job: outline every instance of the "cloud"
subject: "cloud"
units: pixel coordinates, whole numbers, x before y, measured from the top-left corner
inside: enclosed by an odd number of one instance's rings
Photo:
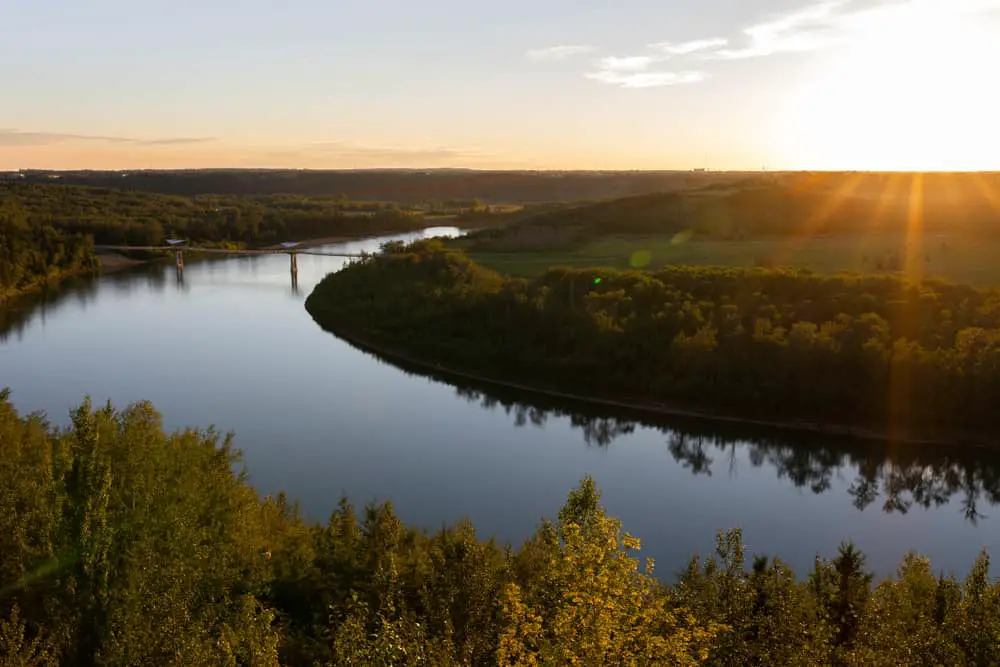
[[[137,141],[138,145],[151,146],[164,146],[187,145],[207,143],[217,141],[215,137],[178,137],[174,138],[162,138]]]
[[[863,3],[858,0],[822,0],[805,6],[789,13],[746,28],[743,32],[747,39],[744,47],[730,49],[719,49],[704,55],[709,59],[735,60],[755,58],[784,53],[803,53],[822,50],[843,42],[853,34],[875,25],[884,27],[919,12],[944,18],[964,14],[978,14],[1000,9],[1000,0],[879,0]]]
[[[609,56],[598,59],[594,63],[597,70],[585,73],[586,78],[610,85],[614,85],[625,88],[647,88],[690,84],[702,81],[707,77],[706,73],[693,71],[673,71],[649,70],[652,65],[667,58],[660,56],[639,55],[641,56]]]
[[[30,132],[11,129],[0,129],[0,146],[40,146],[77,141],[92,141],[108,143],[128,143],[134,141],[133,139],[121,137],[94,135],[88,135],[48,132]]]
[[[586,77],[606,84],[635,89],[693,84],[703,81],[707,78],[707,73],[695,71],[672,72],[668,71],[652,71],[626,72],[610,70],[598,70],[600,71],[585,73]]]
[[[381,162],[406,162],[411,163],[451,161],[460,161],[492,158],[492,155],[470,150],[451,147],[408,148],[400,147],[368,146],[341,142],[323,142],[308,145],[302,148],[300,153],[318,154],[332,158],[360,160],[375,160]]]
[[[191,137],[140,139],[127,137],[36,131],[24,131],[13,129],[0,129],[0,147],[36,147],[67,143],[86,142],[124,145],[151,146],[182,145],[216,141],[210,137],[195,138]]]
[[[651,56],[628,56],[624,57],[608,56],[597,61],[597,66],[602,70],[621,72],[631,72],[644,71],[658,59]]]
[[[558,45],[554,46],[530,50],[526,52],[526,56],[531,59],[538,60],[562,60],[592,52],[594,47],[583,45]]]
[[[675,44],[668,42],[661,42],[649,44],[650,48],[670,56],[675,56],[688,55],[694,53],[728,46],[729,40],[724,38],[709,38]]]
[[[842,17],[839,12],[849,0],[825,0],[747,28],[743,32],[749,38],[746,46],[734,49],[721,49],[713,52],[707,57],[729,60],[755,58],[781,53],[802,53],[823,49],[837,42],[841,36],[839,22]]]

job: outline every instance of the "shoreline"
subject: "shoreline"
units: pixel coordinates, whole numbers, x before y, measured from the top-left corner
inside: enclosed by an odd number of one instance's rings
[[[587,396],[544,387],[533,386],[486,376],[445,366],[436,362],[419,359],[406,353],[379,345],[356,335],[326,327],[320,324],[321,328],[363,351],[381,356],[391,362],[396,361],[432,371],[439,374],[542,396],[594,406],[621,409],[656,416],[677,417],[769,428],[806,433],[844,437],[853,439],[923,446],[956,447],[994,450],[998,448],[977,436],[970,436],[966,439],[921,438],[902,434],[890,435],[889,431],[837,424],[743,417],[705,408],[684,407],[659,403]]]
[[[23,297],[32,295],[49,287],[58,285],[65,280],[88,276],[97,277],[103,272],[103,268],[98,268],[87,270],[83,269],[61,273],[57,275],[52,275],[34,282],[26,287],[10,293],[0,293],[0,308],[8,303]]]

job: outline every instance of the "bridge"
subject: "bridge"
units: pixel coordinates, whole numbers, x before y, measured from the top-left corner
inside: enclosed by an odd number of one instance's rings
[[[102,245],[95,245],[94,249],[98,251],[111,251],[124,252],[133,251],[174,253],[179,280],[181,280],[184,266],[184,252],[236,256],[246,256],[284,254],[289,255],[293,288],[297,286],[297,254],[349,258],[363,258],[365,254],[340,253],[299,247],[303,242],[285,242],[276,247],[256,249],[232,249],[212,247],[200,247],[187,245],[187,241],[182,239],[167,239],[164,246]]]

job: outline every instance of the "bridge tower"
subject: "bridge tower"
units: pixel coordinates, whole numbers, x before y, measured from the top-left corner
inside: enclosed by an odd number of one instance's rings
[[[184,265],[182,247],[187,241],[184,239],[165,239],[166,243],[170,246],[178,248],[175,252],[176,267],[179,277],[182,276]]]

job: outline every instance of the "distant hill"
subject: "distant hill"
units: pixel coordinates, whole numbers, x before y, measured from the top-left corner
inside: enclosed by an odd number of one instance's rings
[[[502,203],[577,202],[699,187],[745,178],[747,174],[731,173],[664,171],[660,172],[542,171],[406,170],[337,171],[287,170],[83,171],[61,172],[28,170],[20,172],[19,180],[33,182],[50,182],[54,180],[65,184],[84,185],[180,195],[218,194],[223,195],[293,194],[307,196],[344,196],[352,200],[422,203],[438,201],[479,199],[485,203]]]
[[[712,184],[700,188],[653,193],[589,203],[535,215],[499,230],[486,230],[475,236],[480,249],[509,249],[561,245],[612,234],[674,234],[687,231],[704,237],[736,239],[765,235],[793,235],[812,236],[850,232],[881,231],[961,232],[977,235],[1000,236],[1000,174],[814,174],[800,173],[771,178],[747,178]]]

